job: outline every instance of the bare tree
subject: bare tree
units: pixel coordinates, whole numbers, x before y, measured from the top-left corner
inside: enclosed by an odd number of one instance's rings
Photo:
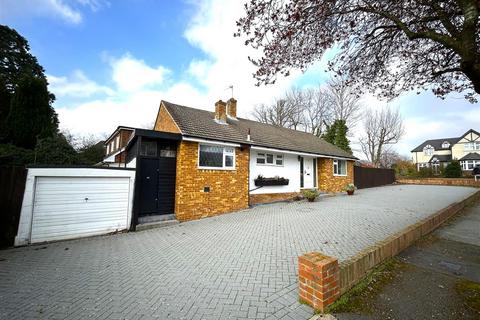
[[[400,155],[399,153],[394,150],[391,146],[386,146],[383,150],[381,155],[380,157],[379,166],[383,168],[392,168],[392,166],[400,161],[404,161],[405,157]]]
[[[274,125],[284,127],[290,127],[291,110],[285,99],[276,99],[272,105],[268,106],[264,104],[258,105],[253,109],[252,115],[256,120],[260,122]]]
[[[364,121],[364,136],[360,138],[359,142],[361,146],[362,152],[366,155],[367,159],[377,166],[381,166],[381,158],[386,146],[397,143],[404,134],[404,128],[402,119],[398,109],[394,110],[387,106],[379,111],[374,111],[369,109],[365,112]]]
[[[299,129],[304,128],[304,112],[307,107],[304,94],[305,92],[296,87],[292,87],[287,93],[285,97],[285,101],[287,106],[288,111],[288,127],[295,130]]]
[[[319,87],[316,89],[311,88],[304,91],[304,103],[306,107],[304,111],[304,123],[305,131],[313,134],[317,136],[322,136],[320,135],[324,132],[326,125],[332,122],[332,113],[331,106],[327,94],[323,88]]]
[[[349,86],[348,82],[346,79],[338,77],[329,81],[327,87],[327,94],[331,109],[333,120],[345,120],[349,128],[354,128],[361,118],[360,107],[361,109],[360,99],[359,95],[355,92],[353,88]]]

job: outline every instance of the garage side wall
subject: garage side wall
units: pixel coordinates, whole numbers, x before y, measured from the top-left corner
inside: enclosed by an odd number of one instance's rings
[[[317,158],[318,184],[320,192],[321,191],[332,193],[337,192],[341,192],[348,183],[354,183],[354,161],[347,161],[347,176],[335,176],[333,173],[333,159],[329,158]]]
[[[198,142],[181,141],[177,153],[175,208],[176,218],[181,221],[193,220],[247,208],[248,206],[248,178],[249,152],[248,148],[235,148],[235,170],[207,170],[198,168]]]

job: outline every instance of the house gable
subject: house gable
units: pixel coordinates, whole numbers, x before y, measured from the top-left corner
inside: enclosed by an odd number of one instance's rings
[[[159,110],[157,114],[157,117],[155,122],[154,129],[156,131],[161,131],[173,133],[182,133],[178,126],[169,112],[162,101],[160,104]]]
[[[466,143],[476,141],[480,141],[480,133],[472,129],[471,129],[468,131],[463,135],[461,137],[457,143]]]

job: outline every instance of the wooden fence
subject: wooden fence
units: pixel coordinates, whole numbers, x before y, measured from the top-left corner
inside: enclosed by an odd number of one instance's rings
[[[354,184],[360,189],[374,187],[391,184],[395,182],[395,173],[393,169],[370,168],[366,167],[354,166]]]
[[[0,166],[0,247],[5,247],[12,246],[16,235],[17,231],[25,186],[26,181],[27,171],[24,167],[8,166]]]

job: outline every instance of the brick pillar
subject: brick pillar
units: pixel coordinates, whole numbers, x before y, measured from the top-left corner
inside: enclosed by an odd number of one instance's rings
[[[339,297],[340,293],[339,272],[338,259],[324,255],[318,252],[310,252],[298,257],[299,269],[299,292],[300,300],[311,306],[317,311],[321,311],[322,312]]]

